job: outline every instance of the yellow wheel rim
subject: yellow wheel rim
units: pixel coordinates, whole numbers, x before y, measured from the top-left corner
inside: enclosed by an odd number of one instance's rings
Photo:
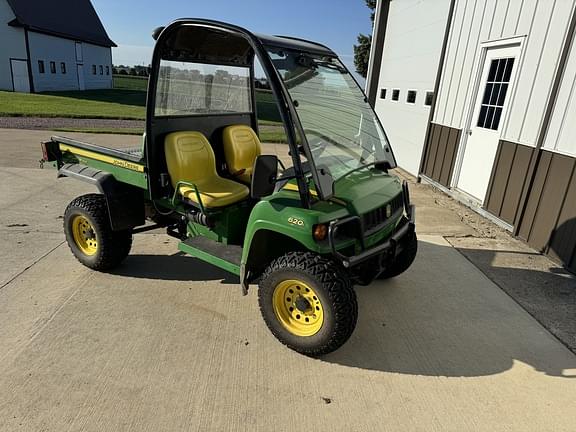
[[[93,255],[97,252],[98,244],[96,233],[91,224],[86,217],[78,215],[73,218],[72,223],[72,231],[73,239],[76,245],[84,254],[89,256]]]
[[[279,283],[275,288],[273,294],[273,307],[276,317],[287,330],[294,335],[307,337],[312,336],[319,332],[323,324],[324,319],[323,308],[320,299],[315,291],[307,284],[299,280],[286,280]]]

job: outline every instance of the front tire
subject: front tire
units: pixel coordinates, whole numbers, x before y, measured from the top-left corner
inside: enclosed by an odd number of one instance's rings
[[[132,241],[132,230],[113,231],[111,227],[107,205],[105,197],[99,194],[87,194],[74,199],[67,207],[64,216],[64,229],[67,242],[74,256],[84,265],[94,270],[103,271],[111,270],[122,262],[130,252]]]
[[[348,340],[356,326],[358,311],[356,296],[349,279],[343,271],[332,261],[310,252],[291,252],[273,261],[264,273],[260,281],[258,297],[261,314],[272,334],[281,342],[290,348],[300,353],[311,356],[319,356],[336,350]]]

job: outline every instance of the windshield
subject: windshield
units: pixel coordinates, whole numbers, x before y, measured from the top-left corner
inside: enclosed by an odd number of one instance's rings
[[[269,55],[280,74],[291,97],[299,117],[317,169],[327,169],[335,182],[351,171],[380,162],[389,161],[391,168],[396,166],[390,147],[380,123],[360,88],[343,65],[337,58],[325,57],[283,49],[269,49]]]

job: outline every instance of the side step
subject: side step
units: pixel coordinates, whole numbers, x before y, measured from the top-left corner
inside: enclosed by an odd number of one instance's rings
[[[201,236],[189,238],[179,243],[178,248],[181,251],[236,275],[240,276],[240,267],[242,252],[242,247],[233,245],[226,245]]]

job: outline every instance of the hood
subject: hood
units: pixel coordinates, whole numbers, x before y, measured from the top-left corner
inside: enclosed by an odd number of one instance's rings
[[[334,196],[335,198],[346,202],[348,208],[354,213],[360,215],[380,207],[391,200],[403,191],[400,180],[396,177],[373,168],[364,170],[357,171],[335,182],[334,189]]]

